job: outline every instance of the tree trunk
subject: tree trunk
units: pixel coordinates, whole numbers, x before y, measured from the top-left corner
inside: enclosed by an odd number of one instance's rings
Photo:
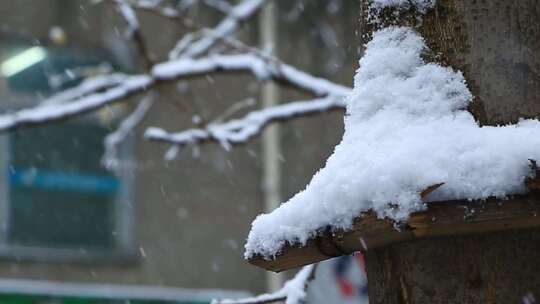
[[[523,303],[525,297],[535,296],[539,300],[540,280],[540,263],[537,258],[540,251],[540,229],[518,230],[485,235],[433,238],[394,244],[383,248],[366,251],[366,265],[368,277],[370,304],[442,303]]]
[[[537,118],[540,113],[540,2],[536,0],[438,0],[435,8],[430,10],[420,19],[414,9],[397,13],[386,8],[381,14],[382,25],[370,24],[366,19],[369,0],[362,0],[360,29],[364,43],[369,41],[371,34],[376,28],[393,24],[414,26],[422,35],[430,49],[427,60],[436,61],[462,71],[475,98],[469,109],[481,125],[493,125],[513,123],[522,118]],[[540,252],[540,229],[530,229],[509,232],[472,236],[460,236],[426,239],[412,242],[400,243],[368,251],[366,258],[369,285],[370,303],[527,303],[524,297],[540,299],[540,263],[537,256]]]

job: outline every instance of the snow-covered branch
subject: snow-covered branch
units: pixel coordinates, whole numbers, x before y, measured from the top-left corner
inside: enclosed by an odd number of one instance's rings
[[[247,71],[251,73],[261,80],[266,80],[271,78],[281,82],[287,83],[301,89],[312,93],[317,96],[334,95],[345,95],[349,93],[351,89],[343,85],[337,84],[325,79],[316,77],[291,66],[278,61],[268,60],[252,53],[247,53],[243,54],[223,55],[211,55],[199,59],[185,58],[169,61],[155,65],[152,70],[152,75],[157,79],[169,79],[221,71]]]
[[[86,113],[102,107],[126,97],[135,92],[144,90],[154,82],[152,78],[146,75],[124,76],[116,75],[124,78],[117,85],[103,92],[89,94],[73,101],[69,102],[62,98],[52,97],[64,102],[59,104],[54,102],[46,101],[41,105],[33,108],[25,109],[15,112],[0,115],[0,131],[12,129],[24,125],[32,125],[50,122]],[[85,82],[77,88],[83,88],[79,93],[74,90],[69,94],[77,95],[81,95],[86,92]],[[102,85],[96,85],[97,88]]]
[[[148,111],[149,111],[154,101],[155,97],[152,93],[144,97],[133,112],[120,123],[118,129],[105,137],[104,144],[105,152],[102,159],[103,166],[110,170],[116,169],[119,163],[118,154],[118,149],[120,145],[143,119]]]
[[[287,282],[285,284],[281,289],[273,293],[259,295],[255,297],[236,300],[216,300],[212,301],[212,304],[258,304],[271,303],[285,301],[285,304],[302,304],[306,296],[306,291],[309,283],[314,277],[316,265],[310,265],[305,267],[297,273],[295,277]]]
[[[214,28],[211,31],[214,35],[205,35],[190,45],[183,53],[179,54],[182,57],[186,57],[193,58],[206,52],[219,40],[218,37],[225,37],[235,32],[241,22],[249,18],[258,11],[267,0],[244,0],[230,9],[226,17]]]
[[[253,53],[233,55],[213,55],[197,59],[188,58],[175,60],[155,65],[150,74],[132,75],[116,74],[97,76],[86,80],[76,87],[55,95],[48,99],[43,101],[41,105],[11,113],[0,114],[0,132],[22,125],[45,123],[86,113],[126,97],[131,94],[152,88],[157,82],[162,81],[225,71],[245,71],[250,72],[262,80],[271,78],[276,80],[310,92],[316,96],[329,96],[339,98],[344,96],[350,92],[350,88],[312,75],[280,62],[270,62]],[[286,104],[279,107],[277,111],[281,113],[272,119],[286,118],[306,113],[325,110],[327,102],[320,101],[307,108],[300,107],[307,110],[295,110],[299,103]],[[295,111],[294,115],[290,115],[280,112],[285,105]],[[335,104],[341,106],[341,102],[329,102]]]
[[[161,16],[169,18],[179,18],[180,16],[178,10],[173,7],[169,6],[162,6],[160,0],[139,0],[137,1],[129,1],[132,7],[139,10],[143,10],[156,13]]]
[[[71,102],[84,96],[93,93],[107,89],[118,85],[125,81],[127,76],[125,74],[121,74],[115,73],[116,74],[100,75],[88,78],[84,80],[78,85],[72,88],[66,89],[57,94],[53,95],[42,102],[42,106],[49,105],[56,105],[64,103]]]
[[[227,148],[232,144],[244,143],[252,137],[261,132],[262,128],[272,121],[285,119],[300,115],[306,115],[318,112],[322,112],[334,108],[344,107],[345,103],[342,95],[331,95],[323,98],[307,101],[292,102],[251,112],[242,118],[234,119],[224,123],[212,124],[205,128],[200,128],[190,129],[176,133],[170,133],[160,128],[155,127],[151,127],[146,130],[144,137],[150,140],[167,142],[173,144],[181,146],[191,144],[198,144],[207,141],[215,140]]]
[[[310,93],[319,98],[314,100],[287,103],[274,107],[251,112],[243,118],[231,120],[227,122],[216,121],[210,124],[206,128],[192,129],[176,133],[170,133],[158,128],[149,128],[144,136],[151,140],[169,142],[176,146],[201,143],[207,141],[217,141],[227,148],[232,144],[243,143],[260,132],[270,122],[313,113],[344,106],[343,97],[351,92],[351,88],[309,74],[282,62],[260,50],[246,45],[229,35],[237,29],[239,23],[253,14],[264,4],[265,0],[243,0],[238,5],[227,8],[222,5],[222,9],[228,12],[226,17],[216,28],[207,30],[197,41],[194,33],[189,33],[181,50],[182,57],[153,65],[146,74],[132,76],[121,74],[103,75],[87,79],[76,87],[55,95],[44,101],[38,106],[10,113],[0,114],[0,132],[23,125],[45,123],[78,115],[94,110],[131,95],[151,88],[160,82],[221,72],[242,71],[251,73],[259,80],[272,80],[295,87]],[[160,0],[111,0],[118,5],[119,10],[126,21],[134,38],[140,38],[140,24],[132,7],[143,7],[154,10],[162,6]],[[204,53],[212,47],[216,41],[221,41],[244,53],[232,54],[212,54],[198,58],[192,57]],[[139,40],[141,48],[145,52],[144,44]]]

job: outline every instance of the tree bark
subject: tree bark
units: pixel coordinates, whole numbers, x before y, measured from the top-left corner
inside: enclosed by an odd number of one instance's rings
[[[431,238],[410,242],[398,243],[379,249],[366,251],[366,265],[368,277],[370,304],[450,303],[523,303],[524,298],[534,296],[539,300],[540,278],[540,263],[537,256],[540,251],[540,230],[517,230],[485,235]]]
[[[425,58],[429,61],[435,61],[462,71],[475,98],[469,109],[480,125],[493,125],[515,123],[521,118],[537,118],[540,113],[540,2],[536,0],[438,0],[436,6],[422,17],[413,9],[396,12],[389,9],[383,10],[380,15],[381,24],[372,24],[367,20],[369,0],[361,0],[361,12],[360,29],[364,43],[369,41],[372,32],[378,28],[390,25],[402,25],[413,26],[421,33],[430,49]],[[540,251],[540,229],[530,229],[472,236],[457,236],[425,239],[411,242],[405,242],[367,251],[366,258],[369,285],[370,303],[535,303],[523,301],[524,297],[540,299],[540,264],[537,257]]]
[[[516,122],[521,118],[534,118],[540,116],[540,3],[536,0],[520,0],[516,1],[498,0],[438,0],[435,8],[428,11],[423,17],[413,9],[396,14],[389,10],[384,10],[381,14],[382,23],[378,25],[370,24],[367,19],[369,0],[362,0],[360,27],[363,43],[369,41],[372,31],[383,26],[394,25],[406,25],[415,27],[423,36],[431,51],[426,57],[432,61],[436,61],[462,71],[475,98],[471,106],[471,112],[482,125],[496,125]]]

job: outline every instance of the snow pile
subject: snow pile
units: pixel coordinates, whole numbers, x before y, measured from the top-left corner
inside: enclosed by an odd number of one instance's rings
[[[315,175],[307,187],[270,214],[259,215],[253,223],[246,247],[245,258],[258,254],[267,257],[274,256],[286,243],[303,244],[321,230],[327,227],[347,229],[351,227],[352,220],[363,211],[373,210],[381,217],[387,217],[400,221],[406,220],[410,213],[424,208],[419,192],[439,182],[445,184],[428,196],[427,200],[466,199],[482,199],[491,196],[501,197],[526,191],[523,180],[530,175],[529,159],[540,159],[540,121],[523,119],[519,124],[500,127],[479,127],[469,112],[464,109],[472,99],[461,73],[433,63],[425,63],[420,56],[425,49],[424,41],[414,30],[404,27],[390,27],[374,33],[355,77],[354,88],[347,101],[347,112],[344,137],[322,170]]]

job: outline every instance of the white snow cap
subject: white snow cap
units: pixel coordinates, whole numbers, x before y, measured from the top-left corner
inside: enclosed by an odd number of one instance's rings
[[[328,227],[344,229],[350,228],[353,220],[364,211],[373,210],[380,216],[400,221],[406,220],[411,212],[422,210],[426,206],[422,203],[419,192],[439,182],[445,184],[426,198],[432,201],[451,199],[483,199],[491,196],[502,197],[527,191],[523,182],[531,173],[528,159],[540,159],[540,123],[536,120],[524,120],[515,125],[496,127],[480,127],[465,108],[473,98],[461,73],[434,63],[425,63],[420,56],[426,47],[423,39],[413,29],[405,27],[390,27],[374,33],[355,77],[354,89],[347,101],[347,115],[345,119],[345,132],[342,140],[328,160],[325,167],[316,173],[307,187],[271,213],[258,216],[253,223],[245,249],[245,258],[258,254],[270,259],[286,244],[304,244],[319,231]]]

